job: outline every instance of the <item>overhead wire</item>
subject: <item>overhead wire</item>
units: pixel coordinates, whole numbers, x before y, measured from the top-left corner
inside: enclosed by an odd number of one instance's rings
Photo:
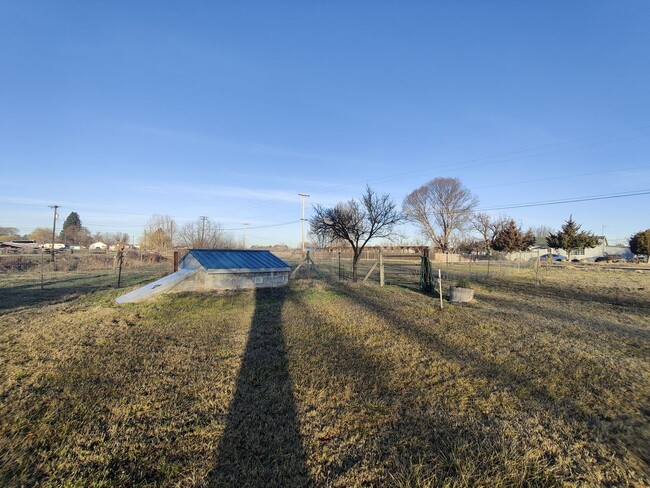
[[[620,168],[608,170],[583,173],[568,175],[558,175],[550,177],[526,180],[522,180],[513,182],[498,183],[490,185],[484,185],[472,187],[473,190],[505,186],[518,185],[530,183],[535,183],[549,181],[554,181],[573,178],[578,178],[586,176],[601,175],[603,174],[616,173],[646,169],[650,168],[650,165],[643,165],[645,166],[640,166],[628,168]]]
[[[631,197],[635,196],[650,195],[650,189],[644,189],[627,192],[579,197],[536,202],[525,203],[490,207],[486,207],[478,210],[479,211],[487,211],[512,209],[532,207],[553,205],[567,203],[573,203],[589,201],[602,200]]]
[[[612,143],[642,138],[650,136],[650,132],[647,133],[583,145],[573,147],[557,149],[549,151],[532,153],[510,158],[500,159],[506,156],[514,155],[560,145],[565,145],[595,138],[597,136],[541,146],[503,153],[490,156],[468,159],[462,161],[402,172],[367,180],[363,182],[350,183],[342,185],[333,186],[321,191],[312,191],[313,194],[327,193],[333,191],[365,183],[374,183],[384,181],[393,181],[410,178],[414,176],[418,176],[432,171],[451,168],[455,170],[462,169],[471,169],[489,164],[493,165],[498,164],[554,154],[570,150],[589,148]],[[617,133],[628,132],[641,129],[630,129]]]
[[[559,153],[564,151],[595,147],[601,145],[646,137],[650,136],[650,132],[626,137],[606,140],[588,144],[542,152],[532,152],[544,149],[569,145],[591,140],[650,129],[650,125],[638,127],[559,142],[541,145],[475,158],[396,173],[367,180],[330,186],[322,190],[310,189],[310,194],[317,195],[355,186],[362,184],[406,179],[433,171],[451,168],[456,169],[468,169],[490,164],[498,164],[536,157]],[[246,206],[238,206],[240,210],[256,208],[287,201],[285,196]],[[500,159],[509,156],[513,156],[518,154],[524,155],[512,158]],[[530,152],[533,154],[523,154]]]
[[[468,159],[463,161],[396,173],[368,180],[364,183],[374,183],[382,181],[402,179],[420,175],[435,169],[439,170],[447,168],[466,169],[481,166],[485,164],[499,164],[524,159],[543,156],[560,152],[591,147],[650,136],[650,133],[636,134],[631,136],[600,141],[594,143],[568,147],[562,147],[586,141],[646,130],[650,125],[565,141],[512,151],[476,158]],[[641,190],[637,192],[630,192],[608,195],[600,195],[543,202],[537,202],[489,207],[481,210],[497,210],[538,206],[615,198],[622,198],[647,194],[648,190]],[[524,181],[482,186],[476,188],[487,188],[493,186],[505,186],[526,183],[564,179],[648,168],[648,165],[631,168],[624,168],[571,175],[556,176]],[[287,202],[287,198],[283,197],[268,200],[253,205],[237,207],[242,210],[269,206],[279,202]],[[312,191],[312,195],[318,195],[361,184],[361,182],[332,186],[320,191]],[[141,228],[145,225],[116,225],[88,223],[88,226],[106,228]],[[280,227],[302,222],[299,220],[281,223],[246,227],[249,229],[254,229]],[[234,231],[242,231],[245,227],[236,227],[223,230]],[[117,212],[126,215],[141,215],[141,213],[129,212]],[[559,148],[549,151],[539,152],[540,149]],[[518,156],[504,159],[505,156]],[[111,212],[114,217],[116,212]]]

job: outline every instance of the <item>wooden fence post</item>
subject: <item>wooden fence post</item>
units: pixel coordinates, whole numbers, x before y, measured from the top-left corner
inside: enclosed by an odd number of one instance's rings
[[[384,267],[383,254],[383,247],[380,247],[379,252],[379,264],[380,270],[379,268],[380,280],[380,286],[384,287],[385,281]]]

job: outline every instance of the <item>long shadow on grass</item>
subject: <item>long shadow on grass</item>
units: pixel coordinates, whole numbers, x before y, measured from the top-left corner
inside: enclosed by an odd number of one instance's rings
[[[650,310],[650,303],[647,298],[647,293],[641,293],[644,289],[631,293],[622,289],[604,289],[595,287],[588,289],[575,287],[570,284],[556,283],[550,278],[538,285],[522,282],[517,283],[501,278],[488,279],[475,277],[473,280],[494,289],[500,289],[506,292],[530,295],[539,300],[560,301],[571,299],[583,302],[589,302],[634,308],[646,311]]]
[[[558,324],[566,331],[575,328],[594,337],[594,345],[598,345],[602,349],[611,348],[628,355],[646,357],[649,349],[650,341],[650,330],[639,326],[624,324],[604,319],[592,312],[588,314],[575,307],[569,309],[557,307],[555,300],[540,298],[529,294],[526,298],[526,310],[549,319],[557,319]],[[522,301],[502,296],[498,296],[498,308],[495,313],[517,314],[522,312]],[[631,312],[642,315],[641,311],[632,309]],[[565,324],[571,324],[570,328]]]
[[[216,465],[208,477],[209,484],[232,486],[307,486],[312,484],[306,468],[306,458],[299,432],[299,424],[289,371],[282,326],[282,308],[288,292],[286,289],[257,290],[255,310],[246,348],[236,384],[236,389],[217,454]]]
[[[293,298],[302,322],[303,346],[308,346],[308,354],[303,351],[301,368],[296,379],[305,386],[316,380],[318,390],[325,388],[328,392],[326,399],[302,392],[302,409],[319,414],[307,416],[303,429],[312,432],[307,444],[311,457],[320,460],[317,481],[319,485],[368,485],[440,486],[457,483],[462,476],[467,485],[489,485],[491,479],[509,480],[514,473],[520,485],[537,480],[547,480],[550,486],[553,473],[525,459],[522,453],[507,445],[499,423],[485,417],[453,418],[445,395],[431,395],[427,385],[403,377],[396,383],[394,374],[395,366],[383,352],[384,346],[374,349],[364,345],[359,333],[349,329],[342,315],[333,320],[331,314],[310,303]],[[373,334],[372,327],[361,334]],[[480,470],[473,469],[473,465],[485,466]],[[345,307],[346,302],[340,302],[336,307]]]
[[[26,283],[13,286],[0,286],[0,315],[20,308],[40,306],[65,301],[72,298],[102,290],[113,289],[117,287],[117,275],[112,274],[99,274],[76,276],[67,276],[56,279],[49,278],[44,281],[44,289],[41,289],[40,280],[36,278]],[[126,292],[128,287],[157,279],[157,276],[144,276],[140,274],[123,273],[121,282],[121,286]]]
[[[4,435],[0,448],[0,486],[74,485],[81,486],[185,486],[184,473],[196,466],[207,467],[214,452],[212,441],[196,442],[220,417],[211,404],[215,396],[205,390],[226,390],[231,386],[234,373],[228,356],[244,349],[238,334],[238,324],[230,324],[223,320],[191,319],[185,322],[178,320],[184,313],[173,310],[179,302],[186,307],[213,307],[218,314],[220,301],[187,297],[155,304],[159,312],[140,310],[146,318],[136,318],[128,325],[97,323],[90,315],[79,314],[79,324],[61,322],[57,315],[43,330],[58,330],[57,349],[66,350],[43,365],[34,357],[25,359],[31,375],[43,374],[44,379],[28,385],[17,384],[2,388],[0,433]],[[123,319],[131,314],[118,308],[111,317]]]
[[[545,371],[527,373],[510,370],[506,363],[498,364],[477,350],[465,348],[461,349],[437,333],[407,319],[389,306],[378,297],[371,297],[350,290],[356,302],[371,312],[387,319],[405,336],[435,350],[445,359],[468,366],[475,375],[480,376],[503,388],[510,390],[514,388],[525,392],[518,395],[528,408],[542,412],[549,412],[552,416],[569,424],[574,424],[592,430],[597,426],[603,425],[602,418],[584,409],[577,400],[570,395],[557,396],[536,381]],[[647,463],[650,461],[643,447],[618,436],[603,432],[604,440],[617,453],[620,449],[619,444],[623,443],[632,451]],[[614,419],[615,420],[639,426],[638,419],[626,418],[626,414]],[[637,432],[637,438],[642,438],[641,432]],[[571,384],[571,378],[567,378],[567,384]],[[598,366],[594,362],[594,369]],[[610,386],[605,385],[604,390]]]

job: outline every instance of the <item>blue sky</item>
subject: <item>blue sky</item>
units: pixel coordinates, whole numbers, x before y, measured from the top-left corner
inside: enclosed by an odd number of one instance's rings
[[[570,215],[585,228],[615,241],[650,226],[650,194],[551,205],[505,208],[513,205],[650,191],[650,1],[505,2],[233,2],[38,2],[5,0],[0,8],[0,225],[17,227],[24,233],[53,224],[49,205],[59,204],[62,219],[75,210],[92,232],[126,232],[137,237],[152,214],[171,214],[179,225],[204,215],[241,237],[243,222],[249,223],[248,244],[300,243],[301,200],[297,193],[308,193],[307,218],[312,204],[331,205],[360,195],[367,183],[401,203],[407,193],[438,176],[456,176],[480,199],[480,209],[512,216],[526,227],[544,225],[558,228]]]

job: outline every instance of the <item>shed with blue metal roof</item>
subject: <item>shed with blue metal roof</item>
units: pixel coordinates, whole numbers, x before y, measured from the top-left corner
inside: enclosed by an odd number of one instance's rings
[[[248,250],[190,249],[179,262],[179,271],[131,292],[118,298],[117,303],[124,303],[141,301],[162,293],[193,291],[231,290],[236,289],[252,289],[284,286],[288,284],[289,274],[291,270],[290,265],[267,250]]]

